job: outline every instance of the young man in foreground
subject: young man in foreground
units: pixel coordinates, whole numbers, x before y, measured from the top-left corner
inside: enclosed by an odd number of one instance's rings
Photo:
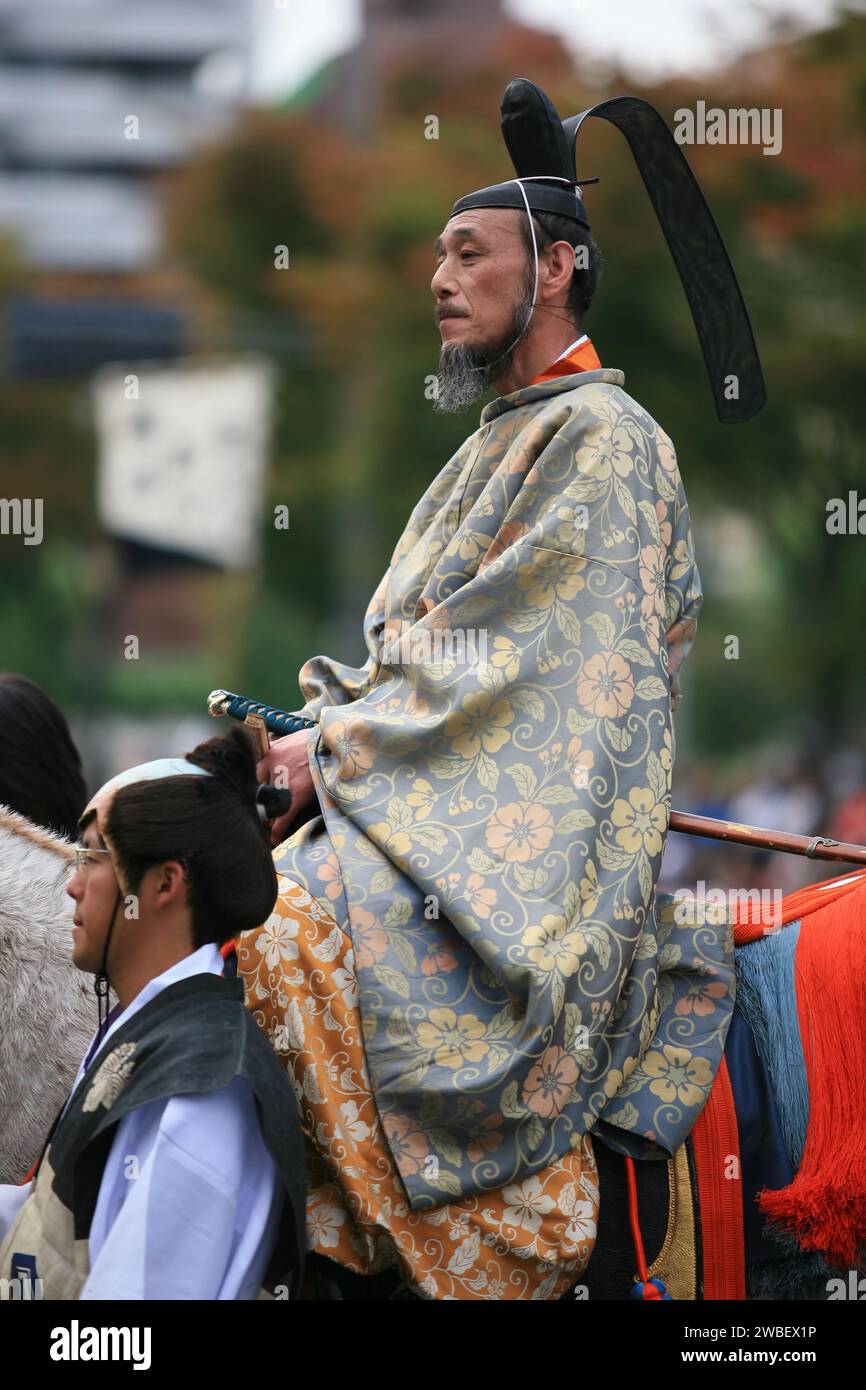
[[[42,1281],[42,1295],[54,1299],[240,1299],[256,1297],[263,1283],[297,1293],[303,1265],[305,1175],[294,1091],[245,1007],[231,952],[225,961],[219,947],[269,917],[278,887],[256,799],[254,757],[244,732],[201,744],[187,759],[164,759],[135,768],[111,780],[93,797],[81,819],[76,869],[67,889],[74,902],[73,961],[95,977],[100,1005],[111,985],[119,1001],[100,1025],[65,1106],[52,1127],[32,1183],[0,1190],[0,1276]]]

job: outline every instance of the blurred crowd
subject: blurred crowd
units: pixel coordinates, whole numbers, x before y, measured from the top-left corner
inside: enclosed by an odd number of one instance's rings
[[[745,764],[732,771],[709,761],[692,761],[674,781],[673,806],[676,810],[809,837],[819,835],[855,845],[866,845],[866,754],[860,746],[844,745],[818,756],[802,747],[776,747],[758,752]],[[852,865],[777,851],[767,851],[671,831],[666,846],[660,880],[664,888],[692,887],[702,879],[707,888],[779,890],[783,893],[851,871]]]

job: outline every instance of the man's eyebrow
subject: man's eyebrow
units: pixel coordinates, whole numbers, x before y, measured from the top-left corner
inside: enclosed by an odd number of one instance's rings
[[[451,234],[455,240],[464,240],[473,238],[483,241],[483,238],[476,228],[468,226],[453,228]],[[434,252],[437,257],[441,254],[443,245],[442,236],[436,238],[434,246]]]

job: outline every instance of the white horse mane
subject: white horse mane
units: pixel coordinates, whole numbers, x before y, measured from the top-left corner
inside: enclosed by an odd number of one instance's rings
[[[50,1124],[67,1095],[96,1024],[96,1007],[91,978],[72,966],[71,903],[65,892],[73,850],[70,842],[0,804],[0,1182],[20,1182],[40,1154]]]

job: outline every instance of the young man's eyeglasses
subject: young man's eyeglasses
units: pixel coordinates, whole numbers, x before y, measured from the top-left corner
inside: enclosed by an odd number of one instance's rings
[[[110,855],[110,850],[85,845],[77,842],[73,847],[75,871],[78,872],[94,865],[98,862],[95,856],[100,855]]]
[[[95,855],[108,855],[112,852],[107,849],[84,845],[79,842],[73,846],[74,862],[76,872],[96,864]],[[186,856],[177,856],[178,861],[183,867],[185,880],[189,882],[189,862],[193,855],[194,851],[190,851]]]

